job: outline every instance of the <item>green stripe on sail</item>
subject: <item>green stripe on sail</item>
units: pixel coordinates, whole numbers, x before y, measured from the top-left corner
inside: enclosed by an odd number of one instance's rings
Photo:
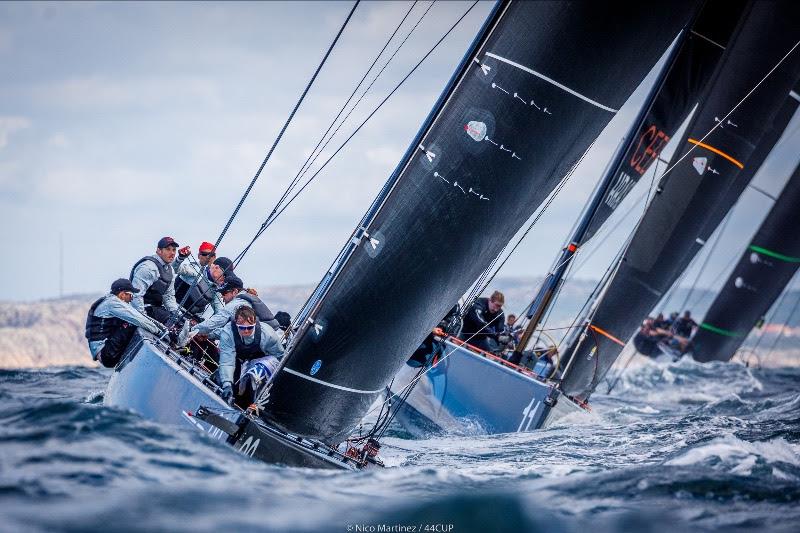
[[[800,258],[787,256],[755,245],[750,245],[749,249],[755,252],[777,259],[785,262],[796,263],[800,263]]]
[[[721,328],[702,322],[699,327],[720,335],[737,338],[744,336],[734,332]]]

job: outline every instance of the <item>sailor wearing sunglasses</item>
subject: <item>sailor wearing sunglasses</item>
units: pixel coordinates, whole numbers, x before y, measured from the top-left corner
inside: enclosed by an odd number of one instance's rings
[[[219,374],[223,388],[222,397],[229,405],[233,405],[234,398],[233,387],[234,382],[238,385],[236,399],[239,404],[245,407],[251,403],[258,388],[271,377],[284,353],[280,337],[271,326],[258,320],[255,311],[250,306],[242,306],[237,309],[229,327],[222,328],[220,335],[219,350],[220,355]]]

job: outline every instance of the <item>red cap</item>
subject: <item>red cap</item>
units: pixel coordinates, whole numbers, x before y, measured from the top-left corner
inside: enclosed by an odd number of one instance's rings
[[[210,252],[214,251],[214,246],[212,243],[206,242],[202,242],[199,248],[199,252]]]

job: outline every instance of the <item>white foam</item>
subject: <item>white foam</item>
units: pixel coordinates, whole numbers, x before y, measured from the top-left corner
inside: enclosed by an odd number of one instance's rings
[[[764,442],[748,442],[731,435],[723,437],[717,438],[704,445],[692,449],[680,456],[667,461],[665,465],[676,466],[683,466],[697,464],[715,457],[721,460],[723,468],[728,467],[731,473],[745,475],[749,475],[759,458],[768,463],[785,463],[800,467],[800,446],[787,442],[783,438],[779,438]]]

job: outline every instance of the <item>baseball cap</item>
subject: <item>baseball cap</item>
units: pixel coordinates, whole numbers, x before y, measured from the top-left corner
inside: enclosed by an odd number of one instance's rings
[[[203,241],[205,242],[202,242],[199,248],[199,252],[213,252],[215,248],[213,244],[208,242]]]
[[[170,246],[174,246],[177,247],[180,245],[171,237],[166,236],[160,239],[157,244],[157,248],[161,249],[166,248]]]
[[[229,274],[233,272],[233,261],[226,257],[219,257],[214,260],[214,264],[218,265],[225,273],[226,279]]]
[[[240,290],[244,288],[242,280],[234,274],[230,273],[225,276],[225,282],[222,286],[217,289],[217,292],[223,293],[231,290],[238,289]]]
[[[120,292],[128,291],[133,293],[137,293],[140,291],[135,288],[130,280],[124,278],[120,278],[112,283],[110,291],[112,294],[116,294]]]

